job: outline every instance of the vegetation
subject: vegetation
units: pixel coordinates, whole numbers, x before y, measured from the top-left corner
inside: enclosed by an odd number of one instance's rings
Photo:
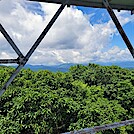
[[[65,73],[60,72],[54,73],[47,71],[41,71],[34,72],[29,69],[27,70],[22,70],[12,84],[0,99],[0,134],[54,134],[58,134],[64,132],[85,128],[121,121],[134,118],[134,70],[123,69],[117,66],[105,67],[93,64],[89,64],[88,66],[78,65],[71,67],[69,72]],[[99,132],[99,134],[133,134],[134,130],[134,125],[118,128],[112,130],[108,130],[104,132]],[[14,69],[9,67],[0,67],[0,86],[2,86],[7,80]]]

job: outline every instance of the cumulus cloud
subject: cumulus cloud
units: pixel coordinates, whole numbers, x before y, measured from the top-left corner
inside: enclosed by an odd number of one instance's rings
[[[95,61],[107,61],[126,60],[126,57],[128,58],[127,60],[132,60],[132,59],[127,49],[122,49],[113,44],[112,48],[109,46],[114,34],[117,34],[117,31],[112,21],[110,20],[106,22],[98,23],[92,25],[90,22],[90,17],[97,14],[95,12],[92,16],[83,14],[83,12],[75,7],[65,8],[56,22],[43,40],[38,48],[32,56],[29,61],[30,64],[56,64],[72,62],[75,63],[79,63]],[[2,0],[0,3],[0,19],[1,23],[5,28],[13,39],[17,45],[22,51],[25,55],[30,48],[52,17],[60,5],[53,4],[39,3],[35,3],[17,0]],[[0,43],[2,44],[0,48],[0,57],[15,57],[17,55],[13,55],[13,51],[5,39],[4,39],[0,33]],[[128,16],[128,12],[121,12],[119,13],[115,12],[120,20],[122,25],[125,25],[126,23],[134,21],[134,18],[129,15]],[[30,7],[38,7],[38,11],[34,8]]]

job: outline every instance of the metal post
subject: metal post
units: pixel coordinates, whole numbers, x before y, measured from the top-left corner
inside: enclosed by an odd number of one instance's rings
[[[29,51],[26,55],[25,57],[20,57],[20,55],[18,59],[19,61],[19,65],[14,72],[7,82],[3,87],[1,91],[0,89],[0,96],[2,96],[2,95],[6,90],[7,88],[17,75],[27,62],[31,56],[32,54],[39,45],[40,43],[48,32],[53,25],[54,23],[57,19],[67,4],[68,0],[66,1],[64,1],[66,2],[62,4],[53,17],[48,24],[39,37],[35,42]],[[15,47],[15,51],[17,50],[15,46],[16,46],[12,40],[8,35],[3,29],[2,25],[0,25],[0,29],[3,33],[3,34],[11,45],[13,46],[14,49]],[[18,50],[17,53],[19,53]]]
[[[115,14],[108,1],[109,0],[103,0],[103,4],[104,4],[108,12],[116,26],[119,32],[123,39],[126,44],[126,45],[128,48],[130,52],[134,59],[134,49],[126,34],[123,29],[118,19]]]

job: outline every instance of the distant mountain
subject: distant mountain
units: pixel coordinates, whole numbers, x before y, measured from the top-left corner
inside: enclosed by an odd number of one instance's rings
[[[128,68],[129,69],[134,68],[134,61],[126,61],[122,62],[98,62],[99,65],[106,66],[113,66],[111,65],[119,66],[123,68]]]
[[[71,66],[77,65],[74,63],[64,63],[66,64],[54,65],[50,66],[40,65],[28,65],[30,64],[25,65],[24,69],[25,68],[28,69],[29,68],[34,71],[43,70],[48,70],[54,72],[60,71],[63,72],[67,72]],[[122,62],[97,62],[94,64],[98,64],[104,66],[113,66],[111,65],[119,66],[123,68],[127,68],[130,69],[134,68],[134,62],[132,61],[126,61]],[[86,63],[84,64],[82,65],[89,65]]]
[[[34,71],[43,70],[48,70],[54,72],[60,71],[61,72],[67,72],[71,66],[73,66],[77,64],[69,63],[65,63],[67,64],[54,65],[50,66],[40,65],[28,65],[30,64],[25,65],[24,69],[25,68],[28,69],[29,68]]]

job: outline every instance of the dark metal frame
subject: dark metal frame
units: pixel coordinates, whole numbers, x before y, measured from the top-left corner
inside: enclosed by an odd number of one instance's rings
[[[102,1],[104,0],[69,0],[68,3],[69,7],[70,5],[79,6],[89,7],[100,8],[105,8],[105,6]],[[117,9],[118,11],[123,10],[127,10],[131,11],[132,14],[134,9],[133,3],[131,6],[131,4],[127,4],[127,1],[125,6],[124,2],[123,4],[117,3],[117,4],[113,1],[117,1],[115,0],[108,0],[112,9]],[[43,2],[49,3],[62,4],[64,0],[26,0],[28,1]],[[127,0],[129,1],[131,0]]]
[[[5,30],[1,24],[0,25],[0,30],[3,35],[15,51],[18,55],[18,58],[16,59],[4,59],[0,60],[0,64],[13,63],[17,63],[18,65],[18,66],[9,79],[4,85],[0,91],[0,96],[2,96],[2,95],[6,90],[7,88],[11,83],[17,75],[27,62],[33,53],[39,45],[40,43],[46,35],[50,29],[53,25],[54,23],[57,19],[67,4],[67,1],[69,0],[65,1],[66,2],[62,4],[55,14],[46,27],[35,42],[31,48],[26,55],[27,56],[23,56],[23,55],[19,49],[15,44],[11,38]]]
[[[46,27],[35,42],[31,48],[26,55],[26,56],[23,55],[19,49],[15,44],[2,25],[0,23],[0,30],[3,35],[9,43],[16,53],[17,53],[18,57],[17,59],[2,59],[0,60],[0,64],[17,63],[18,65],[18,66],[9,79],[4,85],[0,91],[0,95],[1,97],[4,92],[5,92],[7,88],[11,83],[20,71],[25,65],[33,53],[39,45],[48,32],[63,10],[68,3],[69,0],[66,0],[60,7],[55,14]],[[111,17],[117,28],[122,37],[128,48],[130,52],[134,59],[134,49],[129,40],[123,29],[114,12],[113,13],[113,9],[110,6],[108,0],[103,0],[103,3]]]
[[[128,48],[130,52],[134,59],[134,49],[126,34],[123,29],[120,23],[113,10],[109,4],[108,0],[103,0],[103,4],[104,4],[108,12],[116,26],[120,34]]]

